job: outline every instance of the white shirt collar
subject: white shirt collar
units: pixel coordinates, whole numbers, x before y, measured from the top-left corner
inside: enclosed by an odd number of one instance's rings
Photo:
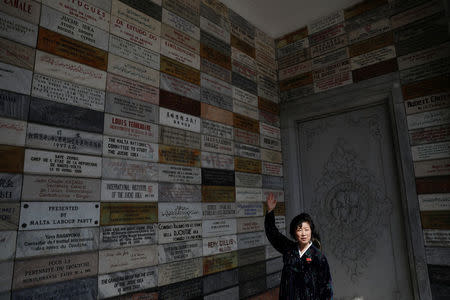
[[[305,251],[301,251],[299,247],[299,252],[300,258],[303,256],[312,244],[311,240],[309,243],[304,250]]]

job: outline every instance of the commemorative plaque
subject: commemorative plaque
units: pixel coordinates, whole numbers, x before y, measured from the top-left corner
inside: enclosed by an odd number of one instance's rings
[[[328,78],[332,76],[336,76],[338,74],[348,73],[351,69],[350,60],[346,60],[335,63],[333,63],[323,68],[315,70],[312,73],[314,82],[318,82],[322,80],[323,79]]]
[[[38,26],[34,24],[31,24],[20,19],[11,16],[0,11],[0,27],[1,29],[0,36],[14,41],[31,47],[35,47],[36,45],[38,30]]]
[[[312,74],[311,72],[307,72],[284,80],[283,81],[279,81],[279,88],[281,92],[308,85],[313,83],[313,79]]]
[[[100,181],[96,179],[73,178],[67,177],[51,177],[43,176],[25,175],[23,181],[24,188],[22,192],[22,200],[31,201],[98,201],[100,198]]]
[[[265,277],[260,277],[244,283],[240,283],[239,288],[239,298],[241,299],[249,297],[253,295],[259,294],[264,292],[266,289],[266,277],[264,276]]]
[[[259,188],[241,187],[237,187],[236,190],[236,202],[261,202],[262,200],[262,190]]]
[[[161,66],[160,71],[180,79],[191,83],[196,85],[200,85],[200,72],[192,67],[178,61],[182,59],[172,59],[163,55],[161,58]]]
[[[233,139],[233,128],[230,126],[210,121],[206,120],[202,120],[202,134],[214,136],[226,139]]]
[[[258,106],[258,97],[255,95],[237,87],[233,86],[232,87],[232,95],[233,99],[236,99],[242,102],[252,106]]]
[[[261,147],[264,148],[276,151],[281,151],[281,141],[278,139],[274,139],[269,137],[263,136],[261,138]]]
[[[406,11],[393,16],[391,18],[392,27],[395,29],[405,25],[421,19],[434,14],[444,9],[442,1],[434,0],[433,1],[429,1],[422,5],[413,8]]]
[[[235,170],[239,172],[243,172],[260,174],[261,172],[261,161],[248,158],[239,157],[235,157]]]
[[[200,53],[200,43],[199,41],[194,39],[190,36],[181,31],[174,28],[168,25],[163,23],[162,25],[161,32],[161,37],[172,42],[176,43],[185,48],[195,53]]]
[[[17,230],[19,221],[20,204],[18,203],[14,203],[0,202],[0,230]]]
[[[309,47],[309,41],[307,37],[300,39],[283,47],[279,48],[276,50],[277,54],[277,59],[281,59],[287,56],[293,55],[295,53]]]
[[[243,52],[236,48],[231,48],[231,55],[232,61],[236,61],[247,67],[256,71],[257,65],[254,58],[251,57],[247,54]]]
[[[250,45],[254,45],[255,43],[255,27],[241,16],[232,10],[230,9],[229,11],[231,27],[231,33],[237,36],[237,37]]]
[[[190,98],[196,100],[200,100],[200,87],[197,85],[183,80],[176,77],[171,76],[161,72],[160,77],[160,88],[170,92]]]
[[[162,16],[161,18],[162,13],[161,2],[163,1],[159,0],[145,1],[145,2],[133,0],[124,0],[120,2],[122,2],[135,9],[151,17],[160,22],[161,22]]]
[[[345,47],[329,53],[322,56],[317,57],[311,60],[311,65],[312,69],[315,69],[322,68],[334,62],[341,61],[349,58],[349,51],[347,47]]]
[[[236,219],[223,219],[221,220],[204,220],[202,223],[203,237],[211,237],[236,234]]]
[[[110,53],[123,57],[132,61],[140,63],[145,66],[158,70],[160,67],[160,54],[134,43],[116,36],[114,35],[110,35],[109,45],[109,49]]]
[[[117,137],[103,136],[103,155],[107,157],[119,158],[137,160],[150,161],[154,162],[158,161],[158,144],[149,143],[140,141]]]
[[[163,299],[167,300],[190,299],[199,299],[203,294],[203,282],[202,278],[196,278],[189,280],[164,286],[159,289],[159,293],[156,295],[156,299],[148,299],[151,300]]]
[[[151,288],[157,286],[157,281],[158,271],[156,266],[152,267],[142,268],[120,272],[103,275],[98,275],[98,287],[99,293],[98,297],[101,299],[107,298],[135,291],[139,291],[145,289]]]
[[[161,42],[161,54],[164,55],[181,63],[189,66],[198,70],[200,69],[200,59],[199,55],[184,48],[168,40],[162,39]]]
[[[449,177],[432,177],[430,178],[424,178],[416,179],[416,190],[419,195],[422,194],[447,193],[447,195],[450,191],[450,184]]]
[[[74,83],[83,85],[100,90],[104,90],[106,86],[106,72],[62,58],[38,50],[36,53],[36,57],[35,72],[44,75],[55,77],[62,80],[66,80]]]
[[[84,108],[88,108],[93,110],[100,111],[104,111],[105,93],[102,91],[87,87],[82,86],[66,81],[64,81],[35,73],[33,78],[32,91],[32,96],[54,101],[60,103],[72,105]]]
[[[159,264],[169,263],[171,262],[183,260],[190,259],[202,256],[202,241],[198,240],[189,241],[185,242],[175,243],[160,245],[158,247],[158,254]]]
[[[158,222],[158,207],[156,203],[101,203],[101,209],[100,218],[101,220],[100,225],[104,226],[107,225],[140,224],[154,223]]]
[[[158,125],[141,121],[130,119],[123,117],[116,116],[108,114],[105,114],[104,123],[104,134],[121,137],[125,137],[130,138],[137,139],[150,142],[158,142]]]
[[[234,139],[236,142],[258,146],[260,145],[260,137],[258,133],[251,132],[237,128],[235,128],[234,131]]]
[[[0,9],[3,12],[7,14],[21,19],[30,23],[37,24],[39,21],[40,12],[41,8],[41,4],[37,2],[27,0],[19,3],[11,2],[5,2],[1,4]]]
[[[237,49],[254,59],[255,59],[255,48],[248,43],[235,36],[234,34],[231,34],[231,46]],[[254,43],[251,44],[254,45]],[[233,24],[232,27],[233,29]]]
[[[260,231],[264,231],[264,218],[262,217],[249,217],[245,218],[240,218],[236,219],[237,225],[237,233],[244,233]]]
[[[236,235],[228,235],[226,236],[215,237],[207,238],[203,238],[203,255],[206,256],[217,254],[225,253],[235,251],[239,248],[238,247],[237,239]]]
[[[149,31],[159,36],[161,32],[161,23],[150,16],[130,6],[129,6],[124,3],[117,0],[112,0],[111,15],[113,15],[129,22],[139,27]]]
[[[271,274],[266,277],[266,281],[267,287],[268,289],[272,289],[280,285],[281,279],[281,272],[278,272]]]
[[[101,201],[114,202],[120,201],[121,202],[156,202],[158,199],[158,184],[151,182],[123,181],[106,180],[102,180],[101,187]]]
[[[450,245],[450,230],[441,230],[429,229],[425,229],[423,230],[425,246],[430,247],[449,247]]]
[[[264,161],[262,163],[262,174],[274,176],[283,176],[283,166],[280,164],[276,164]]]
[[[115,16],[111,20],[111,24],[110,33],[131,42],[135,43],[139,45],[155,52],[160,52],[160,38],[156,35],[147,30],[133,24],[125,20]]]
[[[417,81],[444,74],[448,72],[450,68],[450,58],[448,57],[446,58],[439,59],[432,62],[410,68],[407,69],[400,72],[400,79],[402,84],[406,84],[415,81]]]
[[[310,58],[310,48],[306,48],[308,49],[303,49],[296,52],[290,55],[284,57],[277,60],[278,69],[283,69],[307,60]]]
[[[203,288],[204,294],[209,294],[215,291],[221,290],[228,287],[233,286],[238,284],[238,269],[232,269],[234,270],[225,271],[221,272],[211,275],[203,277]],[[236,252],[230,252],[232,253],[220,254],[215,256],[205,257],[204,260],[204,265],[206,262],[214,264],[214,259],[215,258],[218,258],[215,260],[218,264],[220,257],[225,258],[228,254],[228,257],[236,257]],[[225,298],[228,299],[237,299],[238,295],[233,298]],[[204,269],[204,274],[208,273]],[[208,299],[206,295],[204,299]],[[217,299],[213,297],[209,299]],[[237,267],[237,261],[235,266]],[[221,264],[224,266],[227,264]],[[209,260],[212,257],[213,259]]]
[[[159,166],[159,180],[162,182],[184,183],[191,184],[201,184],[201,170],[200,168],[181,166],[161,164]]]
[[[426,160],[439,159],[443,158],[450,157],[450,142],[440,142],[442,143],[437,143],[421,145],[412,146],[411,149],[413,161],[419,161]]]
[[[387,19],[381,19],[376,22],[366,26],[357,29],[352,31],[348,33],[349,44],[353,44],[373,37],[391,30],[391,25],[390,20],[386,18]]]
[[[180,95],[178,95],[161,89],[160,94],[159,106],[169,109],[174,110],[185,113],[195,116],[199,117],[201,113],[201,107],[200,102],[191,99]]]
[[[233,124],[233,113],[229,111],[219,108],[215,106],[204,103],[201,103],[201,115],[202,119],[205,119],[232,126]]]
[[[0,78],[3,78],[0,82],[0,89],[2,89],[22,94],[30,95],[31,88],[32,72],[29,70],[17,67],[12,65],[6,64],[0,62]]]
[[[395,59],[387,61],[390,63],[380,62],[383,64],[383,68],[377,64],[364,68],[354,71],[354,75],[352,77],[352,71],[349,70],[344,72],[331,75],[323,79],[314,82],[314,92],[317,93],[326,91],[335,88],[344,86],[353,83],[353,77],[355,77],[355,82],[366,79],[378,76],[383,74],[393,72],[390,70],[396,69],[396,64]]]
[[[419,204],[420,208],[420,211],[441,211],[450,210],[450,194],[420,194],[422,195],[418,195]]]
[[[8,39],[0,38],[0,61],[5,63],[14,65],[21,68],[27,69],[32,71],[34,66],[35,49],[9,40]]]
[[[169,25],[174,28],[181,31],[186,34],[190,36],[196,40],[200,40],[200,28],[196,26],[190,22],[175,14],[170,11],[163,8],[162,13],[162,22]]]
[[[234,72],[232,72],[232,85],[237,87],[245,91],[254,95],[258,94],[257,93],[257,86],[256,82],[254,82],[239,74]]]
[[[204,17],[223,28],[228,31],[230,31],[231,30],[230,25],[231,27],[230,22],[228,16],[228,7],[227,7],[223,4],[219,2],[221,7],[218,10],[218,6],[214,5],[214,7],[202,2],[200,5],[200,17]]]
[[[201,29],[228,44],[230,44],[230,32],[228,31],[224,28],[217,25],[206,18],[202,17],[200,17],[200,27]]]
[[[237,203],[236,206],[236,217],[258,217],[263,216],[263,203],[254,202],[252,203]]]
[[[168,164],[181,165],[193,167],[201,167],[200,155],[200,151],[195,149],[183,148],[163,145],[159,145],[159,162]]]
[[[123,271],[129,269],[134,269],[140,267],[146,267],[158,264],[158,247],[155,245],[144,245],[135,247],[106,250],[100,250],[98,260],[99,258],[99,274],[111,273],[114,272]]]
[[[234,114],[233,121],[233,123],[234,127],[253,132],[258,133],[259,133],[259,122],[251,118],[244,116],[245,115]]]
[[[101,177],[101,158],[99,157],[73,154],[57,152],[52,152],[30,149],[25,150],[25,160],[24,173],[35,173],[53,175],[85,177]]]
[[[158,208],[158,221],[161,222],[186,221],[191,220],[202,220],[202,204],[193,202],[191,203],[159,203]]]
[[[108,158],[104,157],[102,163],[102,179],[115,179],[132,180],[153,181],[157,181],[158,175],[158,164],[156,163],[140,161],[132,160],[127,160]]]
[[[275,58],[275,56],[273,56],[265,51],[265,49],[261,49],[259,43],[257,43],[256,46],[255,57],[257,65],[259,63],[263,64],[261,65],[266,65],[270,67],[277,67],[277,62]]]
[[[278,65],[276,64],[271,64],[270,66],[266,66],[266,65],[258,61],[256,62],[257,66],[257,70],[258,74],[260,74],[266,76],[271,79],[275,81],[277,81],[277,74],[278,70],[274,68]]]
[[[81,252],[98,250],[99,242],[99,228],[74,228],[72,229],[43,230],[31,231],[19,231],[17,242],[16,257],[19,258],[39,256],[50,256],[74,252]]]
[[[292,77],[305,73],[310,72],[311,70],[311,60],[307,60],[309,61],[302,62],[298,64],[279,70],[278,74],[279,76],[278,77],[280,81]]]
[[[332,13],[315,20],[307,25],[309,35],[311,35],[324,29],[339,23],[342,23],[344,20],[344,12],[343,10],[339,10],[337,11]]]
[[[158,193],[159,191],[158,201],[161,202],[201,202],[201,187],[198,185],[176,184],[164,183],[160,183]]]
[[[217,91],[205,88],[201,88],[201,97],[200,99],[201,101],[210,105],[219,107],[219,108],[231,111],[233,110],[233,102],[231,97],[218,92]]]
[[[232,92],[231,89],[231,85],[228,83],[217,79],[205,73],[201,73],[201,84],[202,88],[206,88],[231,97]]]
[[[336,37],[311,47],[311,57],[314,58],[316,57],[340,48],[347,46],[348,42],[347,36],[346,35],[342,35],[337,37]]]
[[[13,260],[15,255],[16,249],[16,243],[17,231],[0,231],[0,259],[1,261],[8,260]]]
[[[4,173],[0,173],[0,202],[13,202],[20,201],[20,197],[22,188],[22,175],[20,174]]]
[[[201,154],[201,164],[202,168],[216,169],[233,170],[234,170],[234,157],[232,156],[215,153],[208,152],[202,151]]]
[[[159,126],[159,139],[160,137],[159,143],[161,144],[184,147],[187,146],[194,149],[201,149],[201,135],[193,132],[175,128],[163,126]],[[201,124],[203,125],[205,121],[203,119]]]
[[[428,127],[435,126],[443,125],[447,123],[450,118],[450,114],[449,110],[445,109],[438,110],[430,111],[417,114],[407,116],[408,127],[410,131],[411,130]]]
[[[236,60],[232,60],[232,71],[235,72],[248,79],[255,82],[257,73],[256,69],[253,69],[248,66],[243,64]]]
[[[242,115],[247,116],[253,119],[258,120],[259,116],[259,113],[258,108],[240,101],[234,99],[233,104],[233,111],[234,113]]]
[[[28,114],[30,98],[29,96],[10,92],[4,90],[0,90],[0,116],[8,118],[11,118],[23,120],[28,120]]]
[[[201,45],[205,47],[205,49],[203,50],[209,49],[213,50],[222,55],[230,60],[230,58],[232,51],[231,46],[225,42],[206,32],[202,30],[201,32],[201,36],[200,41]]]
[[[237,236],[238,244],[238,248],[241,249],[245,249],[257,247],[264,246],[265,235],[264,231],[260,231],[262,232],[254,232],[238,234]]]
[[[234,186],[202,186],[202,202],[235,202],[235,190]]]
[[[351,58],[351,66],[352,70],[359,69],[371,65],[384,61],[393,59],[396,55],[395,49],[394,45],[390,46],[359,55]]]
[[[202,169],[202,184],[204,185],[219,186],[235,186],[234,171],[225,170],[219,169]]]
[[[273,85],[275,86],[268,88],[270,87],[265,86],[260,83],[258,83],[258,91],[257,89],[258,96],[265,98],[273,102],[278,103],[280,102],[277,85]]]
[[[450,174],[450,159],[442,159],[440,160],[435,160],[419,162],[414,163],[415,175],[417,177],[441,176],[442,176]]]
[[[40,258],[31,260],[15,261],[14,268],[13,289],[18,289],[41,285],[74,279],[96,275],[98,268],[98,256],[97,252],[88,252],[88,253],[63,256],[54,256],[47,258]]]
[[[201,43],[200,48],[200,53],[201,57],[210,61],[213,63],[218,65],[226,69],[231,70],[231,58],[230,56],[223,53],[218,50]]]
[[[234,203],[202,203],[203,219],[203,220],[218,219],[234,218],[236,214],[236,204]]]
[[[72,297],[78,297],[82,299],[96,299],[98,293],[97,282],[97,277],[90,277],[88,278],[84,278],[66,281],[54,284],[40,286],[33,288],[24,289],[13,292],[12,299],[28,299],[32,300],[45,299],[68,299]]]
[[[151,68],[146,66],[115,55],[110,53],[108,57],[108,72],[143,84],[148,84],[155,87],[159,87],[159,72]]]
[[[323,42],[327,40],[343,34],[345,33],[344,23],[340,23],[335,25],[334,25],[325,29],[324,30],[317,33],[313,34],[308,37],[310,46],[313,46],[319,43]]]
[[[232,155],[234,154],[234,142],[231,140],[223,139],[223,138],[204,135],[202,135],[202,151],[208,151],[212,152],[225,154]]]
[[[354,57],[369,52],[394,44],[393,33],[389,31],[389,32],[384,33],[363,41],[353,44],[349,47],[349,51],[350,57]]]
[[[239,172],[235,172],[235,182],[236,186],[247,187],[261,187],[262,185],[262,176],[258,174],[243,173]]]
[[[422,225],[424,229],[438,229],[449,230],[450,228],[450,215],[448,210],[446,211],[425,211],[421,212],[421,217]]]
[[[158,286],[163,286],[168,284],[187,280],[199,277],[203,275],[202,264],[202,258],[196,258],[187,260],[160,265],[158,265]]]
[[[402,90],[403,98],[407,100],[432,94],[447,92],[449,91],[450,81],[449,77],[444,75],[445,76],[440,76],[424,80],[417,82],[410,83],[406,85],[402,86]]]
[[[158,243],[163,244],[179,242],[195,240],[199,240],[202,239],[202,221],[189,221],[185,222],[180,222],[158,223]]]
[[[128,97],[116,94],[110,93],[106,93],[106,100],[105,111],[109,113],[143,121],[148,121],[156,123],[158,122],[159,114],[158,107],[149,103],[133,99]]]
[[[201,72],[203,72],[229,83],[231,82],[231,71],[220,66],[207,60],[208,59],[201,58]]]
[[[262,187],[266,189],[272,189],[283,190],[284,185],[283,182],[283,178],[281,177],[275,176],[263,175],[262,178]]]
[[[270,162],[282,164],[282,153],[277,151],[274,151],[266,149],[261,149],[261,160]]]
[[[238,156],[255,159],[260,160],[261,158],[261,149],[258,147],[253,146],[245,144],[235,143],[234,153],[237,157]]]
[[[155,244],[157,241],[157,224],[141,224],[137,225],[128,225],[106,226],[100,226],[100,249],[109,249],[116,248],[129,247],[143,245]]]
[[[27,122],[19,120],[8,119],[0,117],[0,137],[2,141],[2,144],[16,146],[25,146],[25,140],[26,126]]]
[[[431,127],[415,130],[409,132],[410,139],[410,143],[412,146],[416,145],[425,144],[444,141],[450,139],[450,125],[443,125],[441,126]]]
[[[406,55],[399,57],[398,60],[399,70],[403,70],[409,68],[415,67],[427,63],[447,57],[449,53],[450,49],[450,43],[447,42],[438,46],[419,51]]]
[[[273,126],[280,127],[280,116],[275,114],[270,113],[265,111],[260,110],[259,113],[259,120],[262,122],[269,124]]]
[[[266,136],[279,139],[280,137],[280,129],[276,127],[265,124],[260,122],[260,134]]]
[[[231,252],[209,256],[203,258],[203,275],[207,275],[216,273],[236,268],[238,264],[237,259],[237,254],[236,250]]]
[[[168,126],[186,130],[199,133],[200,131],[200,118],[191,115],[176,111],[160,107],[159,111],[161,116],[159,118],[160,124]]]
[[[191,1],[181,0],[163,0],[162,7],[171,11],[192,23],[197,26],[199,26],[200,4],[200,0]]]

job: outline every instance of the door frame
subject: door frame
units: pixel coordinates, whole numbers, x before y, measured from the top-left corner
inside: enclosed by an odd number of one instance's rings
[[[283,157],[283,167],[286,208],[286,221],[288,225],[293,217],[304,208],[300,182],[301,178],[299,152],[299,123],[316,118],[384,103],[387,104],[394,147],[396,163],[396,171],[400,186],[400,192],[401,206],[404,223],[409,265],[414,298],[418,300],[427,300],[432,298],[427,265],[427,261],[420,215],[419,203],[416,191],[414,170],[409,141],[407,122],[398,72],[385,75],[325,92],[305,97],[298,100],[281,104],[281,115],[280,120]]]

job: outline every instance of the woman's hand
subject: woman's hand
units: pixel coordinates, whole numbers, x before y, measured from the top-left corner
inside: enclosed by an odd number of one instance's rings
[[[274,195],[271,191],[267,197],[266,203],[267,201],[267,207],[268,211],[266,212],[271,212],[276,206],[277,201],[276,200]]]

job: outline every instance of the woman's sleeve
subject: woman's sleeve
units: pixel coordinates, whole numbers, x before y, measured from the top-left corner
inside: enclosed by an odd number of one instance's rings
[[[321,261],[320,272],[319,276],[320,284],[320,299],[323,300],[332,300],[333,298],[333,293],[332,282],[329,265],[325,256],[323,255],[322,254]]]
[[[279,232],[275,225],[275,219],[274,212],[272,211],[268,213],[266,213],[265,220],[265,229],[266,235],[269,241],[275,249],[281,253],[283,253],[289,249],[291,248],[293,242],[290,240],[285,236]]]

